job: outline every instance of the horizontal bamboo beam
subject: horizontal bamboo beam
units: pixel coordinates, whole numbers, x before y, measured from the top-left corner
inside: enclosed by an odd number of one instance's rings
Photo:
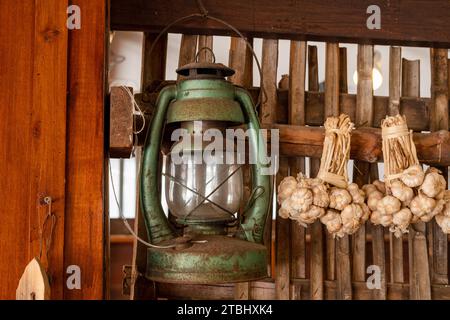
[[[279,129],[280,143],[280,155],[287,156],[307,156],[316,158],[320,158],[322,153],[324,134],[324,129],[319,127],[296,126],[276,124],[265,128]],[[423,163],[442,166],[446,166],[450,165],[450,131],[441,130],[431,133],[414,133],[414,141],[416,145],[417,153],[419,160]],[[374,163],[383,161],[382,152],[382,144],[381,129],[365,127],[361,127],[352,131],[351,151],[350,155],[352,159]]]
[[[314,40],[334,42],[360,42],[376,44],[430,46],[448,47],[450,43],[450,30],[448,26],[448,12],[450,12],[450,2],[446,0],[380,1],[376,3],[379,10],[380,29],[368,29],[368,20],[375,13],[369,9],[373,1],[358,1],[338,0],[334,1],[306,0],[291,1],[287,0],[272,1],[268,0],[251,1],[239,0],[204,0],[203,4],[210,15],[224,20],[238,29],[248,37],[281,38],[296,40]],[[177,19],[190,14],[202,12],[196,1],[172,0],[155,0],[151,1],[133,0],[110,0],[110,26],[112,30],[130,30],[159,32],[170,23]],[[179,22],[170,28],[170,32],[193,34],[236,35],[227,27],[215,21],[198,18],[193,18]]]

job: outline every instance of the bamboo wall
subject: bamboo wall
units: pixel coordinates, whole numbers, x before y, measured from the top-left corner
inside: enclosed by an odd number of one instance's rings
[[[409,234],[398,240],[385,228],[367,223],[356,234],[339,239],[333,239],[319,221],[305,229],[294,221],[277,218],[267,227],[265,240],[272,257],[269,267],[271,278],[262,281],[225,285],[186,285],[156,284],[151,295],[156,298],[221,299],[409,299],[450,299],[448,284],[448,239],[435,222],[414,224]],[[400,112],[406,114],[410,127],[416,131],[429,130],[448,130],[449,63],[447,57],[447,49],[430,49],[432,77],[431,85],[432,99],[420,98],[420,62],[402,59],[401,47],[390,47],[389,98],[374,97],[372,87],[373,45],[358,45],[357,70],[358,74],[357,95],[353,96],[347,93],[347,51],[336,43],[326,43],[325,80],[325,92],[319,92],[317,47],[302,41],[291,41],[289,77],[277,85],[278,39],[263,39],[262,50],[262,85],[266,94],[259,111],[260,120],[265,127],[280,123],[298,126],[311,125],[312,114],[321,115],[321,120],[314,123],[320,125],[325,117],[338,115],[341,111],[348,113],[357,127],[380,126],[380,119]],[[229,66],[237,71],[230,79],[233,83],[248,88],[252,87],[252,56],[242,39],[231,38]],[[160,54],[144,57],[144,88],[149,88],[163,77],[165,51],[167,47],[167,37],[158,44]],[[305,172],[305,163],[309,160],[309,176],[317,175],[320,160],[316,158],[303,158],[282,156],[276,184],[287,175],[295,175],[300,171]],[[212,36],[182,35],[179,66],[194,60],[196,49],[204,46],[213,47]],[[378,178],[378,165],[355,160],[353,180],[361,186]],[[368,265],[378,265],[381,270],[381,288],[372,290],[366,286]],[[150,297],[142,293],[142,288],[149,285],[148,281],[140,279],[144,284],[135,286],[133,293],[135,299]],[[143,272],[142,256],[135,256],[135,266]],[[154,38],[151,34],[145,34],[145,48],[150,46]],[[439,168],[448,176],[448,167]],[[247,185],[250,178],[248,171],[245,176]],[[306,82],[310,91],[304,91]]]

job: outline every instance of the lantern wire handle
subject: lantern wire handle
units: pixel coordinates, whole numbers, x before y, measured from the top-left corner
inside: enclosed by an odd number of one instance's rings
[[[209,51],[211,53],[212,59],[212,63],[214,63],[216,62],[216,58],[214,53],[212,49],[208,47],[201,47],[198,51],[195,57],[195,61],[198,62],[199,62],[199,57],[201,52],[204,51]]]

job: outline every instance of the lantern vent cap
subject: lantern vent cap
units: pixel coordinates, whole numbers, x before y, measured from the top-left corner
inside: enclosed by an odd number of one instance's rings
[[[187,77],[184,79],[222,79],[226,77],[234,75],[235,71],[221,63],[201,62],[194,62],[184,65],[175,71],[180,75]]]

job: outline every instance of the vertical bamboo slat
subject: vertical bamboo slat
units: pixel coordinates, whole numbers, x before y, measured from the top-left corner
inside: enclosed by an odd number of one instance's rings
[[[291,41],[290,46],[289,90],[289,123],[296,125],[305,125],[305,95],[306,51],[306,42],[302,41]],[[291,223],[291,245],[292,249],[291,254],[291,272],[293,278],[306,278],[306,241],[305,236],[306,232],[305,228],[296,223]],[[291,176],[300,172],[305,172],[305,158],[290,158],[290,164]]]
[[[448,80],[448,49],[430,49],[431,65],[431,94],[432,98],[430,127],[431,131],[444,130],[448,130],[449,125],[448,106],[449,101]],[[433,219],[428,225],[430,232],[431,257],[430,256],[432,284],[448,284],[448,248],[447,235],[443,233],[441,229]],[[445,176],[447,182],[448,176],[448,167],[439,167]]]
[[[210,36],[202,35],[198,37],[198,50],[202,48],[208,48],[213,49],[213,36]],[[206,50],[202,50],[201,52],[199,51],[199,61],[202,62],[212,62],[212,54],[210,51]]]
[[[427,300],[431,299],[431,291],[429,269],[427,244],[425,236],[426,234],[426,228],[425,223],[420,222],[410,226],[408,235],[409,241],[408,243],[409,265],[410,299],[415,300]],[[420,97],[420,60],[410,61],[406,59],[402,59],[402,97]]]
[[[167,49],[167,36],[161,37],[155,45],[151,53],[150,49],[156,37],[153,33],[144,33],[142,62],[143,68],[141,77],[142,79],[142,90],[143,92],[150,87],[153,81],[161,80],[165,80],[165,72]],[[133,245],[132,270],[133,280],[131,284],[130,297],[131,300],[152,299],[156,298],[154,291],[156,284],[148,280],[142,275],[146,273],[147,255],[147,247],[135,239]],[[136,206],[136,213],[134,231],[139,237],[147,241],[148,240],[142,211],[140,207],[139,197],[137,197]],[[138,148],[135,152],[137,165],[136,174],[139,174],[139,165],[143,148]],[[139,183],[136,184],[137,195],[139,195]]]
[[[240,38],[232,37],[230,44],[229,63],[229,67],[235,70],[235,73],[229,80],[236,85],[247,87],[252,86],[252,58],[250,50],[248,49],[244,40]],[[240,300],[247,300],[251,298],[251,283],[247,282],[243,282],[241,283],[236,283],[234,295],[235,299]],[[243,203],[245,203],[250,196],[251,192],[251,174],[249,165],[243,165],[244,187],[244,192]],[[270,257],[270,244],[271,240],[269,237],[268,254]],[[271,229],[271,224],[267,223],[266,229]],[[269,223],[273,219],[269,216]],[[265,241],[267,244],[267,240],[265,237]]]
[[[339,108],[339,63],[340,59],[339,56],[340,52],[338,43],[327,43],[326,48],[326,72],[325,95],[325,117],[334,116],[338,116],[340,111]],[[336,261],[337,283],[337,298],[347,300],[352,298],[351,272],[350,253],[350,243],[348,235],[336,240]]]
[[[184,35],[183,33],[181,40],[179,56],[178,67],[180,67],[186,64],[193,62],[195,58],[196,52],[198,35]],[[180,77],[178,74],[178,79],[179,81]]]
[[[277,94],[277,86],[276,82],[277,78],[278,52],[278,40],[268,39],[263,39],[262,50],[262,84],[264,89],[265,95],[262,102],[260,115],[262,124],[271,124],[276,122]],[[290,220],[282,219],[277,214],[276,221],[276,260],[275,283],[275,293],[277,299],[285,300],[289,299],[290,287]],[[288,159],[283,157],[279,163],[279,171],[277,175],[277,182],[280,182],[283,178],[289,174]]]
[[[389,91],[389,96],[388,115],[393,116],[400,113],[399,105],[401,93],[401,47],[390,47],[390,58]],[[397,238],[390,232],[390,283],[404,283],[403,248],[403,238]]]

